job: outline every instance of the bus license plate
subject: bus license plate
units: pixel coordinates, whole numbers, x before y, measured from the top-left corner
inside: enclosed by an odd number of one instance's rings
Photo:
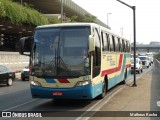
[[[53,92],[53,96],[63,96],[63,93],[61,92]]]

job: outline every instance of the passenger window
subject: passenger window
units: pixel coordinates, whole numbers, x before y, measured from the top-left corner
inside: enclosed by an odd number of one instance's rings
[[[128,41],[126,41],[126,52],[130,52],[130,46]]]
[[[115,37],[115,51],[117,51],[118,53],[119,49],[119,44],[118,39],[119,38]]]
[[[125,42],[122,38],[122,52],[126,52],[126,47]]]
[[[108,51],[109,49],[108,37],[106,33],[102,33],[102,39],[103,47],[103,51]]]
[[[114,51],[115,49],[114,48],[114,44],[113,40],[114,40],[113,36],[110,35],[110,51]]]

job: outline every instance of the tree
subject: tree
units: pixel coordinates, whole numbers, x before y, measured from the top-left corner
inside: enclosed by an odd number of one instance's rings
[[[85,16],[84,21],[87,22],[95,22],[96,18],[97,17],[89,14],[85,14]]]
[[[59,20],[58,17],[50,16],[46,16],[50,24],[62,23],[61,22],[60,18]]]
[[[77,20],[78,16],[74,16],[76,15],[72,16],[71,16],[70,20],[72,21],[69,22],[77,22]]]

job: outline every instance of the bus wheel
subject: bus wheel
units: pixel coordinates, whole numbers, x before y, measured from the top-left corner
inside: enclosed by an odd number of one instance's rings
[[[98,97],[99,99],[103,99],[105,97],[106,93],[106,81],[104,79],[102,88],[102,92]]]
[[[125,84],[126,82],[125,81],[127,77],[127,68],[124,74],[124,80],[120,83]]]

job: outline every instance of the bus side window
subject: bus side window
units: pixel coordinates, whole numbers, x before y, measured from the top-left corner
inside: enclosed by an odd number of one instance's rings
[[[126,52],[125,49],[126,51],[125,42],[122,38],[122,52]]]
[[[102,47],[103,46],[102,50],[104,51],[108,51],[109,50],[108,43],[108,37],[107,36],[103,31],[102,36],[102,45],[103,43]]]
[[[110,35],[106,33],[106,39],[107,37],[106,42],[107,51],[110,51],[110,36],[109,38]]]
[[[96,66],[100,66],[101,58],[101,51],[100,46],[101,48],[100,43],[100,37],[98,33],[98,31],[96,28],[95,35],[96,40],[95,43],[95,57],[94,55],[95,60],[94,63],[95,61],[94,65]]]
[[[121,46],[121,41],[119,37],[118,40],[119,52],[123,51],[120,49],[122,49]]]
[[[105,51],[104,42],[104,34],[105,33],[101,32],[102,44],[102,51]]]
[[[127,50],[125,51],[130,52],[130,45],[128,41],[126,41],[126,46]]]
[[[115,42],[115,51],[117,51],[118,53],[119,49],[119,45],[118,38],[116,36],[114,40]]]
[[[112,51],[116,52],[114,51],[116,51],[115,47],[116,48],[115,42],[115,38],[112,34],[112,48],[113,46]]]
[[[109,35],[110,43],[110,51],[114,51],[113,40],[111,35]]]

